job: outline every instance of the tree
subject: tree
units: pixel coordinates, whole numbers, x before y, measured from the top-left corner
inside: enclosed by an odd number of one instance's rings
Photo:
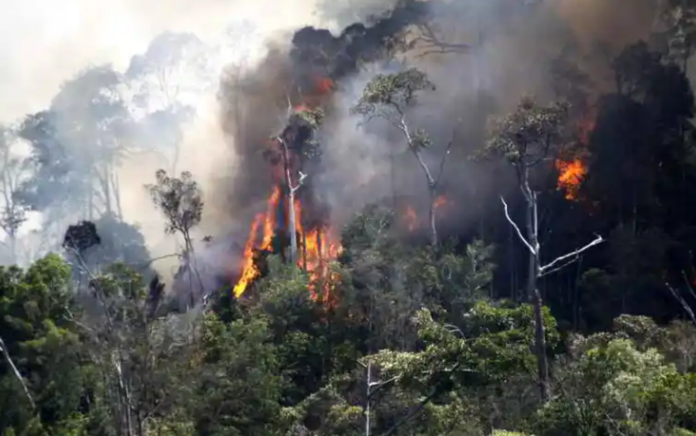
[[[275,139],[279,142],[281,159],[283,167],[284,183],[286,188],[289,220],[287,229],[290,242],[290,258],[293,265],[297,263],[298,251],[296,214],[294,205],[297,191],[302,187],[307,176],[303,171],[303,164],[306,159],[316,157],[319,153],[314,135],[323,118],[323,112],[319,109],[302,108],[297,111],[290,106],[288,110],[289,117],[287,125]],[[278,160],[273,157],[272,153],[267,155],[275,164]]]
[[[26,179],[28,175],[27,166],[18,155],[15,145],[17,141],[13,131],[0,127],[0,194],[4,203],[0,215],[0,226],[4,231],[8,239],[11,262],[18,263],[18,257],[17,248],[19,228],[26,222],[27,207],[16,198],[21,185]]]
[[[193,283],[194,275],[198,283],[200,296],[204,293],[205,289],[197,266],[191,230],[200,223],[203,207],[202,193],[197,183],[189,172],[182,172],[180,178],[171,177],[163,170],[158,170],[155,175],[157,183],[146,185],[146,188],[150,194],[154,204],[164,215],[166,220],[165,229],[166,234],[180,234],[184,241],[184,248],[182,254],[182,264],[177,274],[178,278],[188,273],[189,293],[189,303],[192,307],[196,303]]]
[[[82,311],[74,319],[84,339],[84,351],[90,362],[101,377],[101,382],[93,387],[113,419],[112,424],[119,434],[144,436],[156,428],[162,419],[171,422],[184,401],[182,393],[193,387],[195,378],[189,376],[186,382],[183,376],[192,358],[193,344],[196,337],[194,324],[184,316],[171,313],[171,306],[164,292],[164,285],[154,277],[147,286],[141,276],[126,265],[117,263],[107,267],[101,275],[91,275],[90,286],[91,294],[81,296]]]
[[[196,35],[189,33],[164,32],[153,39],[144,54],[134,56],[124,75],[132,95],[131,110],[134,116],[140,120],[138,142],[146,148],[159,147],[172,150],[169,172],[175,174],[179,163],[181,143],[183,139],[182,125],[196,115],[196,99],[214,83],[214,79],[206,75],[211,73],[208,58],[209,48]]]
[[[503,158],[515,169],[518,185],[526,202],[525,225],[525,235],[510,216],[507,203],[501,195],[501,200],[506,218],[529,253],[527,275],[527,296],[534,306],[536,328],[535,341],[535,348],[538,364],[538,379],[541,396],[546,401],[550,396],[550,386],[547,351],[542,314],[543,303],[538,287],[538,282],[541,277],[556,272],[578,259],[579,254],[604,241],[601,236],[581,248],[556,258],[546,264],[542,264],[538,212],[538,191],[533,188],[530,176],[532,171],[554,156],[568,139],[567,130],[568,104],[556,102],[546,106],[540,105],[531,98],[524,97],[513,112],[503,117],[492,119],[490,139],[479,156],[487,158],[494,157]]]
[[[21,198],[34,210],[50,213],[47,221],[62,222],[66,219],[91,219],[104,213],[113,213],[120,217],[120,195],[114,169],[126,148],[132,125],[130,116],[120,92],[122,81],[120,74],[107,65],[92,68],[82,72],[75,78],[65,83],[60,91],[53,99],[48,109],[25,117],[18,131],[18,136],[28,141],[32,149],[28,162],[34,170],[31,178],[22,184]]]
[[[279,419],[280,408],[279,404],[281,381],[277,374],[279,367],[274,348],[269,339],[270,334],[266,322],[261,319],[238,320],[226,326],[212,315],[205,320],[202,342],[204,370],[202,376],[202,382],[198,385],[197,398],[192,405],[196,433],[211,435],[239,435],[262,436],[274,434],[275,425]]]
[[[51,255],[37,261],[25,271],[15,267],[0,267],[0,330],[2,334],[2,353],[4,357],[0,366],[0,432],[15,431],[19,434],[41,435],[50,432],[66,434],[76,423],[73,417],[85,393],[85,385],[80,363],[78,336],[69,317],[72,296],[69,267],[57,255]]]
[[[385,120],[400,131],[406,141],[406,145],[415,158],[425,177],[427,190],[429,197],[429,221],[431,236],[431,244],[436,247],[439,243],[436,221],[436,201],[440,181],[444,172],[444,167],[451,148],[454,137],[447,143],[436,173],[426,163],[423,156],[424,151],[432,147],[433,143],[425,131],[421,129],[413,130],[408,119],[408,110],[416,105],[418,93],[425,90],[434,90],[435,86],[428,80],[426,74],[414,68],[411,68],[401,72],[387,75],[380,74],[374,77],[365,88],[359,101],[351,110],[365,117],[367,122],[376,117]]]

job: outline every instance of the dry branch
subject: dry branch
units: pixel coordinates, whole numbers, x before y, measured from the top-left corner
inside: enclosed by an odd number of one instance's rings
[[[35,408],[35,403],[33,398],[24,380],[16,366],[13,361],[1,336],[0,338],[0,349],[2,352],[6,361],[16,378],[20,383],[26,396],[30,402],[32,408]]]

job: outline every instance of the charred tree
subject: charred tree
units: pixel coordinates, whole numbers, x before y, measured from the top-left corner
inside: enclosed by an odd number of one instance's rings
[[[303,107],[297,110],[290,107],[289,112],[288,122],[281,134],[275,137],[279,145],[279,158],[270,156],[271,161],[277,164],[282,162],[284,182],[286,189],[288,216],[287,234],[290,242],[290,259],[293,264],[298,262],[297,219],[295,209],[295,202],[298,191],[303,185],[307,176],[302,170],[303,161],[318,157],[319,151],[318,143],[315,139],[315,133],[322,121],[324,113],[320,110]]]

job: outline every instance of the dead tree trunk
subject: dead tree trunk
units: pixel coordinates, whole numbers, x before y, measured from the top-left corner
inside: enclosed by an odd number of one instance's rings
[[[283,161],[285,173],[285,180],[287,188],[288,210],[289,219],[288,228],[288,235],[290,239],[291,250],[290,255],[291,264],[296,264],[297,262],[298,243],[297,242],[296,219],[294,203],[295,197],[295,193],[302,185],[303,180],[306,176],[301,171],[299,174],[299,178],[297,185],[293,186],[289,158],[289,153],[287,145],[284,139],[280,137],[277,138],[283,148]]]
[[[547,264],[542,266],[540,259],[541,249],[539,240],[537,192],[533,191],[529,184],[527,167],[521,164],[520,173],[520,187],[526,202],[525,226],[526,230],[526,237],[509,215],[507,203],[501,195],[501,200],[506,218],[517,234],[519,238],[529,251],[527,285],[527,297],[533,307],[533,317],[535,325],[534,334],[534,350],[537,362],[538,382],[540,395],[543,401],[547,401],[552,396],[552,387],[550,381],[545,328],[543,316],[543,300],[538,288],[538,283],[541,278],[547,275],[558,271],[579,259],[580,254],[590,248],[604,241],[600,235],[587,245],[557,258]]]

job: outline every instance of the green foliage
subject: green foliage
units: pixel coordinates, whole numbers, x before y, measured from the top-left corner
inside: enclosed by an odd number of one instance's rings
[[[272,433],[272,424],[277,419],[280,408],[281,380],[277,373],[279,369],[278,362],[273,346],[268,342],[270,335],[265,322],[261,320],[236,321],[229,325],[223,324],[213,316],[206,318],[202,340],[205,353],[202,360],[209,364],[204,367],[199,392],[200,398],[205,400],[193,403],[196,433],[200,434],[221,435],[253,435],[264,436]]]
[[[581,350],[576,358],[564,362],[557,372],[557,384],[560,389],[559,395],[539,411],[539,429],[554,434],[559,431],[568,434],[634,434],[669,433],[686,417],[693,416],[696,380],[692,374],[680,374],[673,364],[666,363],[663,356],[654,348],[639,351],[629,339],[591,338],[580,339],[572,346]]]
[[[163,170],[158,170],[155,175],[156,183],[145,186],[152,197],[155,206],[161,210],[166,219],[165,232],[172,234],[179,232],[188,234],[191,228],[195,226],[200,222],[203,206],[202,194],[198,185],[189,172],[182,172],[180,178],[171,177]]]
[[[536,164],[563,145],[569,140],[566,129],[569,113],[569,105],[564,102],[556,102],[546,105],[541,105],[533,97],[524,97],[518,104],[515,110],[509,114],[501,117],[491,117],[489,131],[490,138],[485,147],[476,157],[483,159],[494,158],[503,158],[513,165],[532,166]]]
[[[428,79],[426,73],[414,68],[410,68],[400,72],[387,75],[381,74],[376,75],[368,84],[365,88],[361,97],[357,105],[353,107],[352,112],[368,116],[373,115],[382,108],[389,110],[395,110],[401,114],[406,108],[414,106],[417,102],[418,93],[425,90],[435,90],[435,86]]]

